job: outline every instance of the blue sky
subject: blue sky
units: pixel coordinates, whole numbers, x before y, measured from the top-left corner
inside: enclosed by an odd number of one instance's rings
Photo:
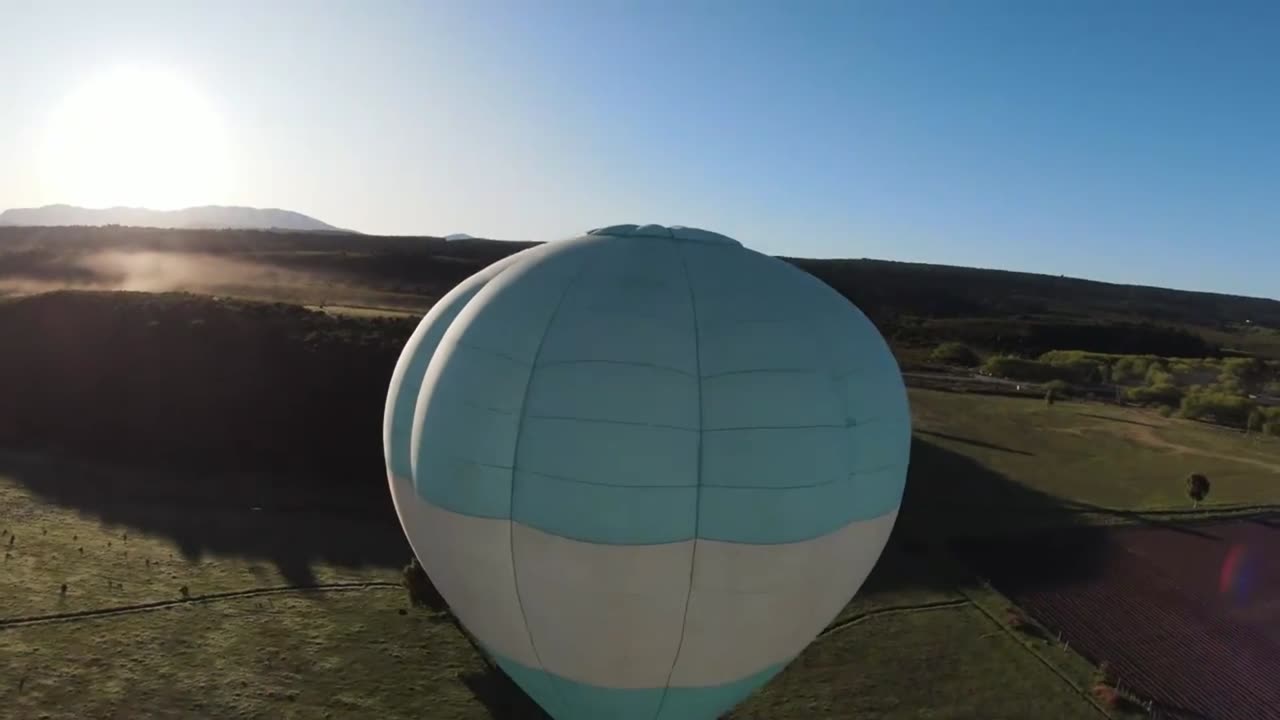
[[[61,99],[104,67],[122,63],[170,69],[198,91],[220,118],[230,179],[209,192],[208,203],[287,207],[361,232],[472,235],[546,240],[618,222],[687,224],[725,232],[764,252],[803,256],[884,258],[1014,269],[1165,286],[1280,297],[1280,3],[887,1],[803,2],[657,1],[180,3],[0,2],[5,41],[0,48],[0,207],[84,201],[43,180],[39,144]],[[149,204],[143,184],[133,204]]]

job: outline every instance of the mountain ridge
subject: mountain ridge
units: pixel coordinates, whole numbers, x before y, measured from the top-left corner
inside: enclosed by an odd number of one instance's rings
[[[336,227],[310,216],[294,211],[277,208],[261,208],[242,206],[203,205],[173,210],[157,210],[135,207],[86,208],[67,204],[53,204],[34,208],[13,208],[0,212],[0,225],[39,227],[64,226],[100,226],[115,225],[139,227],[185,229],[267,229],[312,232],[353,232]]]

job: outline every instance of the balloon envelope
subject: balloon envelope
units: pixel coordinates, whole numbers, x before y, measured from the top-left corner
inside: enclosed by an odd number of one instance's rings
[[[383,427],[392,498],[414,552],[453,612],[511,677],[557,720],[709,720],[723,714],[787,665],[834,618],[862,584],[885,545],[901,501],[910,446],[910,414],[899,368],[879,332],[855,306],[807,273],[717,234],[695,229],[625,225],[519,252],[467,279],[433,307],[406,346],[393,377]]]

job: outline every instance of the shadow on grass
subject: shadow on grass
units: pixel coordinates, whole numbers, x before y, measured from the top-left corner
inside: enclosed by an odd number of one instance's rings
[[[107,524],[165,538],[175,543],[186,560],[193,561],[211,553],[273,563],[289,584],[303,586],[317,583],[312,566],[318,563],[347,567],[401,568],[412,553],[403,534],[386,491],[338,491],[331,487],[320,490],[263,477],[222,475],[202,477],[195,471],[186,473],[121,469],[30,455],[0,453],[0,477],[13,478],[41,500],[71,509]]]
[[[916,434],[962,443],[972,446],[1026,456],[1035,456],[1033,453],[979,440],[972,439],[959,436],[936,432],[923,430],[917,430]]]
[[[1159,425],[1129,419],[1083,412],[1077,412],[1076,415],[1083,417],[1132,425],[1150,428],[1159,428]]]
[[[126,470],[27,455],[0,454],[0,476],[14,478],[39,498],[112,524],[171,539],[190,560],[209,553],[273,562],[292,584],[314,583],[313,564],[321,562],[341,566],[377,566],[399,570],[411,554],[382,483],[323,491],[272,477],[201,477],[195,473]],[[960,453],[941,447],[920,434],[914,440],[906,493],[893,536],[859,596],[918,589],[948,592],[970,577],[964,569],[934,562],[933,550],[965,538],[997,537],[984,553],[1004,557],[1010,549],[1026,553],[1011,561],[1026,569],[1029,582],[1065,583],[1090,575],[1107,548],[1104,533],[1093,531],[1063,534],[1057,545],[1021,542],[1021,534],[1049,527],[1069,527],[1079,522],[1079,508],[1019,484]],[[527,695],[498,669],[463,676],[462,680],[495,719],[545,717]]]
[[[491,665],[486,665],[486,670],[462,674],[459,679],[485,707],[493,720],[552,720],[552,718],[500,669]]]
[[[1016,567],[1028,583],[1073,585],[1093,577],[1109,548],[1105,533],[1084,525],[1083,513],[1107,510],[1089,507],[1049,495],[1019,483],[969,457],[931,442],[925,433],[917,432],[913,440],[909,477],[895,536],[934,546],[950,554],[979,575],[990,577]]]

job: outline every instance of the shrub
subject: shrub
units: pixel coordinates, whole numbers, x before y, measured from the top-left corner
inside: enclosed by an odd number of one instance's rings
[[[1172,406],[1168,405],[1160,405],[1156,410],[1157,414],[1164,418],[1168,418],[1172,416],[1175,410]]]
[[[1172,381],[1172,376],[1166,367],[1162,362],[1157,360],[1150,363],[1144,376],[1144,380],[1147,385],[1153,385]]]
[[[1058,378],[1081,384],[1092,384],[1109,382],[1111,374],[1108,356],[1098,354],[1075,351],[1051,351],[1041,355],[1038,360],[1053,367]]]
[[[983,371],[994,376],[1014,380],[1033,382],[1043,382],[1059,378],[1061,373],[1053,366],[1043,362],[1010,356],[992,356],[982,366]]]
[[[1265,362],[1257,358],[1229,358],[1222,361],[1220,380],[1225,382],[1230,378],[1239,384],[1253,384],[1262,380],[1267,373],[1268,369]]]
[[[932,352],[930,358],[933,362],[963,367],[977,367],[981,362],[979,355],[969,346],[959,342],[945,342],[936,347]]]
[[[1170,383],[1163,383],[1158,385],[1129,388],[1125,393],[1126,398],[1133,402],[1144,404],[1154,403],[1171,406],[1180,404],[1184,397],[1183,389]]]
[[[1242,396],[1228,393],[1216,388],[1193,388],[1181,401],[1181,414],[1185,417],[1193,419],[1211,420],[1221,423],[1244,427],[1255,405],[1248,399]]]
[[[1112,377],[1114,382],[1121,383],[1137,382],[1144,380],[1151,364],[1158,359],[1153,356],[1126,355],[1117,359],[1112,368]]]

